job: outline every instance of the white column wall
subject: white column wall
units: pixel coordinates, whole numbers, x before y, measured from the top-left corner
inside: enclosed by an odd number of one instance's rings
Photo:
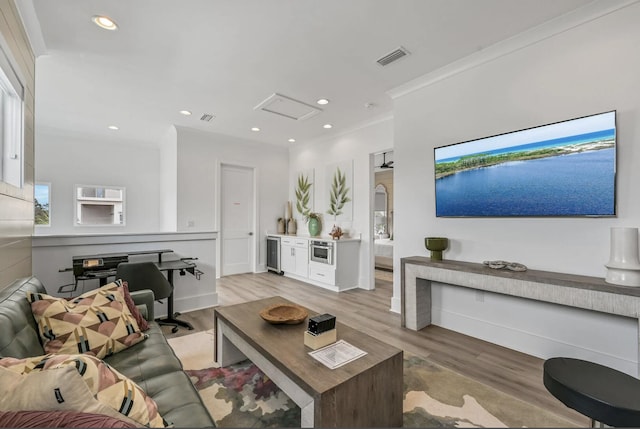
[[[160,177],[159,190],[159,208],[160,220],[159,218],[160,231],[177,231],[177,225],[177,132],[174,126],[171,126],[160,143],[160,160],[159,173]]]

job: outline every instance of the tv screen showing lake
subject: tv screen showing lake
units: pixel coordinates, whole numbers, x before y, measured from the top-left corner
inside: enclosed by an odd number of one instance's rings
[[[434,148],[436,217],[525,216],[615,216],[616,128],[616,111],[611,111],[440,147]]]
[[[456,216],[609,216],[615,214],[615,148],[607,148],[541,158],[500,163],[485,167],[471,168],[441,177],[436,180],[436,216]]]

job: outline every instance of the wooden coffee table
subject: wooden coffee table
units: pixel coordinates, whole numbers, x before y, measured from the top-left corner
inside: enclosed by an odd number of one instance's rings
[[[278,385],[302,410],[302,427],[402,427],[403,385],[403,351],[338,322],[337,329],[338,340],[342,339],[368,353],[364,356],[333,370],[328,368],[308,354],[312,350],[304,345],[304,333],[307,327],[307,321],[296,325],[272,325],[263,320],[258,312],[269,305],[292,302],[278,296],[215,309],[215,328],[216,334],[215,359],[222,367],[248,358]],[[311,318],[317,314],[314,310],[307,309]]]

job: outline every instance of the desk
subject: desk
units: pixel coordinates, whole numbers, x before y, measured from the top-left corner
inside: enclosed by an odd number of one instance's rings
[[[72,256],[72,268],[68,268],[60,269],[58,272],[73,271],[75,280],[75,284],[62,286],[58,289],[58,293],[74,292],[77,288],[79,281],[98,279],[100,287],[106,285],[109,277],[115,277],[117,273],[117,265],[123,262],[129,262],[129,256],[144,255],[151,255],[156,254],[158,259],[158,263],[162,263],[162,256],[166,253],[173,253],[172,249],[158,249],[154,250],[146,250],[125,252],[97,254],[77,256]],[[64,290],[69,286],[73,286],[72,290]]]
[[[200,276],[202,272],[196,269],[196,264],[191,260],[194,258],[186,258],[177,260],[163,261],[162,256],[167,253],[173,253],[172,249],[160,249],[156,250],[147,250],[77,256],[72,256],[73,268],[64,270],[73,270],[75,278],[75,284],[73,290],[69,291],[63,290],[66,285],[59,288],[58,292],[72,292],[76,290],[79,280],[87,280],[98,279],[100,286],[104,286],[107,282],[109,277],[117,277],[117,266],[121,263],[129,262],[129,256],[150,255],[157,255],[157,262],[154,262],[160,271],[166,272],[167,279],[171,286],[172,291],[168,299],[168,312],[167,317],[158,320],[176,325],[174,332],[177,332],[177,326],[181,326],[193,331],[193,327],[190,323],[176,319],[179,314],[174,311],[174,271],[178,270],[181,274],[188,272],[193,275],[199,280]],[[85,261],[92,261],[92,264],[86,264]]]
[[[171,261],[159,262],[156,265],[160,271],[167,271],[167,278],[173,290],[174,288],[174,271],[178,270],[182,272],[187,271],[199,279],[200,272],[196,270],[196,265],[194,262],[183,260],[175,260]],[[176,319],[181,314],[174,311],[174,295],[172,291],[168,299],[168,313],[166,318],[160,319],[161,321],[178,325],[193,330],[193,326],[188,322]]]

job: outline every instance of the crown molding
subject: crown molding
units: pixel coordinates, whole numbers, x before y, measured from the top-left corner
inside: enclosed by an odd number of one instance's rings
[[[15,5],[23,25],[35,57],[36,58],[47,53],[47,50],[39,21],[34,7],[33,0],[15,0]]]
[[[557,17],[509,38],[491,45],[484,49],[469,55],[390,90],[386,92],[393,100],[453,76],[497,59],[577,27],[595,20],[636,3],[640,0],[596,0],[575,10]]]

